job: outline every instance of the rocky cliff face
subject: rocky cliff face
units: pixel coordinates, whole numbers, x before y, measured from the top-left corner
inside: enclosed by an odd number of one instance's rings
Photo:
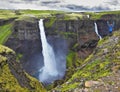
[[[12,35],[10,37],[6,43],[6,45],[13,49],[14,50],[15,50],[19,58],[19,55],[23,56],[22,57],[21,62],[24,68],[26,69],[27,65],[31,64],[30,62],[32,57],[34,58],[35,56],[39,56],[39,55],[41,51],[41,44],[39,32],[38,21],[35,19],[32,20],[34,21],[26,21],[24,20],[20,21],[16,21],[14,22],[13,31]],[[39,58],[40,57],[36,58],[39,59]],[[29,68],[31,69],[30,66]],[[32,61],[34,61],[33,59]]]
[[[86,53],[86,54],[85,56],[84,51],[84,49],[82,54],[82,51],[79,50],[82,48],[90,48],[88,47],[92,48],[96,46],[97,42],[99,39],[95,32],[94,23],[94,21],[92,20],[86,20],[88,19],[82,20],[56,20],[58,19],[54,20],[53,21],[54,21],[51,26],[49,25],[51,22],[51,20],[47,19],[46,21],[45,19],[45,28],[48,35],[50,34],[51,35],[60,35],[61,37],[64,36],[67,40],[69,48],[70,49],[75,51],[77,51],[75,50],[80,51],[81,55],[79,56],[85,58],[86,56],[90,54],[90,53],[92,50],[93,49],[89,50],[90,52]],[[87,50],[85,51],[87,52]]]
[[[83,20],[85,21],[77,20],[68,20],[70,21],[60,20],[62,21],[58,20],[54,21],[52,25],[49,27],[46,26],[46,23],[49,23],[49,20],[46,20],[44,21],[45,25],[46,34],[48,38],[56,38],[56,36],[59,36],[59,38],[65,38],[69,47],[69,49],[78,50],[83,46],[84,48],[88,47],[89,44],[93,42],[91,41],[97,42],[98,38],[94,31],[94,22],[90,20]],[[38,20],[37,19],[33,19],[33,21],[22,20],[20,21],[15,21],[13,29],[13,33],[6,43],[6,45],[13,49],[14,50],[19,54],[22,54],[23,56],[21,60],[22,65],[23,63],[24,69],[28,64],[29,66],[30,61],[34,61],[35,60],[31,60],[31,57],[35,57],[35,59],[37,55],[38,56],[37,59],[40,59],[39,55],[41,54],[41,44],[39,30],[38,24]],[[86,57],[92,51],[91,49],[87,55],[84,54],[83,56]],[[77,49],[75,49],[74,45],[77,45]],[[40,66],[40,63],[37,63],[38,66]],[[92,44],[95,45],[92,47],[95,47],[96,44]],[[35,65],[34,69],[36,67]],[[52,42],[54,45],[53,41]],[[33,63],[35,62],[31,62]],[[38,69],[37,67],[36,69]],[[29,70],[28,72],[30,72]]]
[[[12,18],[8,19],[0,19],[0,26],[7,24],[15,20],[17,18]]]
[[[96,36],[94,29],[94,21],[90,20],[55,20],[53,24],[49,27],[48,26],[47,22],[50,23],[48,22],[52,20],[45,20],[45,24],[46,30],[48,34],[51,33],[51,35],[61,35],[59,34],[66,36],[68,36],[68,39],[71,38],[74,40],[71,40],[71,44],[72,43],[78,42],[81,46],[86,42],[92,40],[96,40],[100,39]]]
[[[108,19],[104,19],[107,17],[103,17],[102,19],[96,20],[85,19],[83,20],[66,20],[52,19],[54,18],[49,19],[45,19],[44,21],[46,34],[48,38],[48,40],[53,38],[56,39],[56,37],[62,38],[66,39],[66,41],[68,45],[69,50],[72,51],[77,52],[77,57],[84,59],[85,58],[91,53],[96,46],[99,39],[95,32],[94,24],[95,20],[98,26],[98,30],[101,36],[103,37],[106,35],[108,35],[108,28],[106,23]],[[39,62],[40,59],[43,59],[41,54],[42,51],[40,37],[39,33],[38,20],[34,18],[33,17],[32,21],[26,20],[21,20],[15,21],[13,29],[13,33],[6,43],[7,47],[8,46],[17,52],[18,56],[20,54],[22,54],[21,62],[25,70],[30,74],[36,73],[34,72],[39,69],[41,65]],[[110,18],[112,19],[108,21],[115,21],[115,30],[119,29],[119,20],[112,18],[114,19]],[[55,39],[51,42],[54,44]],[[73,64],[74,68],[75,67],[77,66]],[[29,65],[29,69],[27,68]],[[73,59],[72,63],[74,61]]]

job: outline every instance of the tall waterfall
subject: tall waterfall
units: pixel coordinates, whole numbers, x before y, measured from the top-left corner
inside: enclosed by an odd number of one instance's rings
[[[44,65],[42,69],[40,69],[39,80],[42,82],[44,82],[52,79],[49,78],[52,76],[53,77],[57,77],[58,75],[58,73],[56,65],[55,55],[53,49],[49,44],[47,41],[46,36],[44,30],[43,19],[40,19],[39,23],[40,33],[42,45],[42,52],[44,61]]]
[[[102,38],[98,32],[97,24],[95,23],[94,22],[95,27],[95,31],[98,36],[100,39],[101,41]]]

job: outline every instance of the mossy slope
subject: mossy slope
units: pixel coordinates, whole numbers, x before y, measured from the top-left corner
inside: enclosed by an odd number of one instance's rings
[[[112,74],[112,72],[116,71],[120,69],[120,61],[119,63],[120,59],[120,30],[116,32],[114,32],[113,36],[107,37],[99,41],[98,45],[94,51],[87,59],[82,62],[86,63],[84,64],[83,65],[76,68],[77,70],[68,81],[60,86],[55,88],[55,90],[63,92],[74,92],[74,89],[77,88],[83,88],[84,86],[85,81],[90,80],[97,80],[105,76],[108,76]]]
[[[12,68],[9,68],[12,66],[13,67],[14,65],[15,63],[17,66],[16,60],[12,61],[10,61],[11,59],[11,58],[15,57],[15,52],[8,48],[4,46],[0,45],[0,92],[46,92],[42,85],[35,79],[31,77],[26,73],[23,71],[24,75],[26,75],[26,79],[30,80],[29,81],[25,81],[24,85],[21,86],[20,84],[13,74],[11,70]],[[15,69],[13,70],[15,70],[18,72],[22,71],[22,69],[17,70]],[[10,66],[11,63],[10,62],[15,62],[11,64],[14,64]],[[21,77],[21,81],[22,83],[22,79]],[[29,82],[29,86],[27,85]],[[20,74],[19,76],[21,76]]]

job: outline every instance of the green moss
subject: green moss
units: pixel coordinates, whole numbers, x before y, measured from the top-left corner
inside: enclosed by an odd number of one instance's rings
[[[70,51],[67,56],[66,59],[67,64],[67,68],[70,69],[71,68],[72,69],[76,69],[74,68],[78,67],[84,63],[82,60],[82,59],[79,58],[77,53],[73,51]]]
[[[56,19],[57,18],[54,17],[50,18],[51,19],[47,22],[45,22],[45,27],[49,28],[50,27],[52,26]]]
[[[20,12],[22,16],[29,16],[30,17],[31,16],[39,18],[46,18],[55,16],[56,14],[60,14],[65,13],[61,11],[47,10],[21,10],[18,12]]]
[[[25,73],[28,79],[29,77],[30,81],[30,85],[33,89],[33,91],[31,90],[33,92],[46,92],[46,91],[40,82],[36,79],[32,77],[26,73]]]
[[[110,14],[114,15],[112,14],[116,15],[120,15],[120,11],[106,11],[104,12],[87,12],[84,14],[88,15],[89,14],[91,19],[96,19],[94,20],[102,18],[102,16]]]
[[[16,92],[14,91],[23,92],[28,92],[30,91],[26,88],[22,88],[19,84],[15,78],[11,73],[9,68],[7,64],[3,66],[2,70],[3,70],[0,74],[0,85],[2,90],[4,90],[4,92],[8,91],[11,92]]]
[[[70,66],[69,69],[72,68],[71,70],[74,69],[74,71],[72,75],[67,81],[66,83],[62,84],[60,88],[54,88],[57,90],[63,90],[70,91],[68,90],[72,88],[69,88],[70,86],[75,84],[76,83],[80,84],[81,80],[83,80],[83,82],[88,80],[97,80],[103,77],[108,76],[113,73],[112,72],[116,71],[120,69],[120,61],[119,63],[120,55],[120,31],[118,31],[114,33],[113,36],[107,37],[103,39],[98,42],[98,45],[94,51],[90,56],[89,54],[89,57],[83,61],[80,61],[80,62],[76,68],[76,70],[74,66],[77,61],[78,59],[79,61],[79,58],[75,59],[77,55],[76,56],[76,52],[71,52],[68,54],[67,61],[69,61],[67,65]],[[83,85],[79,85],[79,87],[83,87]],[[77,87],[76,85],[75,87]]]
[[[67,13],[65,14],[64,15],[64,20],[78,20],[78,18],[81,19],[83,15],[82,14],[74,13]]]
[[[2,45],[0,45],[0,54],[3,53],[10,54],[8,53],[15,54],[15,52],[7,47],[6,47]]]
[[[4,63],[7,59],[7,58],[1,55],[0,56],[0,65],[3,61]]]
[[[103,42],[104,44],[106,40],[107,42],[108,37],[104,37],[103,39],[99,40],[98,44],[99,46],[103,44]]]
[[[64,87],[63,85],[63,89],[62,87],[60,91],[63,92],[65,92],[70,91],[76,88],[79,84],[80,83],[73,83],[75,84],[71,84],[69,85]]]
[[[105,66],[107,66],[110,62],[109,61],[105,61],[101,62],[101,60],[97,60],[91,63],[86,65],[83,69],[79,70],[78,69],[78,73],[77,71],[72,77],[71,80],[75,79],[77,77],[78,78],[82,78],[93,79],[94,80],[107,75],[108,73],[109,75],[109,69],[110,71],[109,67],[107,70]]]
[[[0,27],[0,44],[4,44],[7,40],[10,35],[11,35],[12,31],[11,32],[12,24],[12,23],[8,24],[5,25],[1,26]]]
[[[83,79],[88,80],[92,80],[90,79],[95,80],[96,80],[102,77],[106,76],[110,74],[110,68],[106,67],[108,66],[110,62],[108,60],[101,62],[101,60],[95,60],[94,62],[87,64],[84,68],[79,70],[73,74],[73,76],[66,82],[69,84],[64,83],[62,86],[61,90],[65,90],[64,89],[68,91],[69,89],[70,91],[71,87],[70,89],[71,85],[80,84],[80,82],[79,81]],[[77,87],[76,85],[75,88]]]
[[[4,61],[7,61],[7,57],[6,57],[2,55],[1,54],[6,54],[4,53],[9,54],[11,54],[9,53],[14,54],[15,54],[15,52],[8,48],[4,46],[0,45],[0,63],[1,66],[7,62]]]
[[[22,72],[26,74],[26,79],[27,78],[29,79],[30,87],[30,88],[21,87],[19,83],[18,82],[18,81],[13,74],[12,74],[7,62],[10,62],[8,63],[12,62],[10,58],[11,56],[15,56],[15,52],[8,48],[4,46],[0,45],[0,91],[3,92],[46,92],[46,91],[40,82],[34,78],[33,78],[29,75],[28,74],[24,72]],[[14,63],[16,61],[15,59]]]
[[[19,61],[23,56],[23,54],[18,53],[16,57],[16,60]]]
[[[0,19],[8,19],[17,17],[15,12],[13,11],[15,10],[5,10],[1,9],[3,10],[0,9]]]
[[[69,55],[68,53],[66,60],[67,62],[67,66],[68,68],[71,67],[72,68],[73,67],[73,63],[75,60],[76,53],[72,51],[70,53],[69,51]]]
[[[66,32],[60,31],[57,33],[65,37],[66,39],[70,37],[71,38],[75,38],[77,34],[73,32]]]

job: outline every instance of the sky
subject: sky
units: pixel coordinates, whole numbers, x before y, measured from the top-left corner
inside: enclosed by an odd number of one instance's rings
[[[98,11],[113,10],[120,10],[120,0],[0,0],[0,9],[27,9],[42,10],[55,10],[70,11]]]

